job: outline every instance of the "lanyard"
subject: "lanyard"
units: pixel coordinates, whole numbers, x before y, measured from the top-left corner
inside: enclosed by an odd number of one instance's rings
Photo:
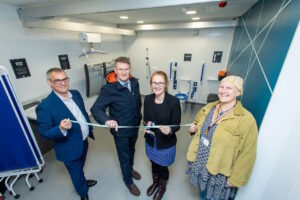
[[[221,114],[220,115],[220,111],[219,113],[221,105],[220,104],[216,106],[216,110],[214,114],[213,119],[211,123],[205,131],[206,136],[208,133],[208,132],[213,125],[217,124],[223,120],[230,112],[235,106],[235,105]]]

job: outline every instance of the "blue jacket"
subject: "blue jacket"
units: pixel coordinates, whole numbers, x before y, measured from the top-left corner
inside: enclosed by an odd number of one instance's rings
[[[57,95],[52,91],[47,98],[46,98],[38,105],[36,109],[37,117],[37,123],[40,135],[44,138],[50,140],[54,140],[54,146],[57,160],[63,161],[67,161],[74,160],[80,157],[82,153],[83,149],[83,143],[82,132],[79,124],[72,124],[72,129],[68,130],[66,136],[63,135],[59,127],[61,120],[68,118],[71,120],[76,120],[74,116]],[[90,122],[88,115],[85,109],[83,100],[79,92],[75,90],[70,90],[73,100],[77,105],[81,111],[85,118],[87,122]],[[91,125],[89,127],[89,137],[94,138]]]
[[[127,88],[123,86],[118,82],[116,78],[116,74],[114,72],[109,74],[110,78],[107,78],[108,82],[101,90],[99,95],[96,101],[92,107],[91,112],[95,120],[100,124],[104,124],[108,120],[113,120],[117,121],[118,125],[131,126],[138,126],[140,123],[142,118],[141,109],[141,100],[138,81],[134,78],[130,78],[131,88],[131,93]],[[110,130],[113,135],[117,135],[120,137],[126,137],[131,136],[138,133],[138,128],[132,128],[127,129],[119,129],[117,134],[114,128]],[[107,108],[109,108],[109,116],[105,114]]]

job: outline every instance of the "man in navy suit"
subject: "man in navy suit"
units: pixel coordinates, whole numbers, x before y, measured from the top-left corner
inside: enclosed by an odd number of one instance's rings
[[[92,126],[80,124],[72,124],[69,119],[84,122],[90,122],[88,115],[85,109],[83,100],[79,92],[75,90],[69,90],[69,78],[64,70],[57,68],[52,68],[47,71],[47,82],[53,90],[48,97],[43,100],[36,108],[38,129],[42,137],[54,141],[54,147],[57,160],[62,161],[66,167],[71,177],[74,186],[77,193],[81,196],[81,200],[88,200],[88,188],[96,184],[98,182],[94,180],[86,180],[83,170],[88,149],[88,142],[87,137],[94,139]]]
[[[102,87],[100,94],[91,109],[91,112],[94,118],[98,123],[107,125],[110,129],[111,134],[113,135],[122,173],[124,181],[129,190],[133,195],[138,196],[140,195],[140,191],[133,181],[133,179],[140,180],[142,176],[133,168],[134,162],[135,146],[138,136],[138,128],[117,129],[119,125],[123,126],[139,126],[142,118],[141,109],[141,99],[138,80],[130,75],[131,67],[129,58],[125,57],[120,57],[115,60],[115,66],[114,71],[106,75],[107,84]],[[109,116],[105,114],[108,107],[109,109]]]

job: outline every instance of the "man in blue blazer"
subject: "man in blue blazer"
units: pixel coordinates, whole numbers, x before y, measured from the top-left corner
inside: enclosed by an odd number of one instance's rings
[[[92,126],[90,126],[79,124],[72,124],[69,119],[82,122],[90,122],[88,115],[85,109],[83,100],[79,92],[75,90],[69,90],[69,78],[64,70],[57,68],[52,68],[47,71],[47,82],[53,90],[48,97],[43,100],[36,108],[38,129],[43,138],[54,141],[54,147],[57,160],[62,161],[65,165],[70,175],[76,191],[80,196],[82,200],[88,200],[88,188],[95,185],[98,182],[94,180],[86,180],[83,170],[88,149],[88,142],[87,137],[94,139]]]

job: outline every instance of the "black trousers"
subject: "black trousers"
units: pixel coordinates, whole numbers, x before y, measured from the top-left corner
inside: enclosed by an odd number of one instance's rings
[[[154,161],[151,161],[152,167],[152,173],[154,174],[158,174],[160,178],[162,178],[164,180],[168,180],[169,178],[169,171],[167,166],[162,166],[158,164],[153,162]]]
[[[136,134],[136,135],[128,137],[122,137],[114,136],[114,140],[116,147],[119,160],[122,173],[124,182],[128,185],[133,183],[132,176],[133,166],[134,160],[135,146],[138,136],[138,134]]]
[[[5,183],[6,178],[5,177],[2,181],[1,183],[0,181],[0,193],[2,193],[2,196],[4,194],[6,190]]]

